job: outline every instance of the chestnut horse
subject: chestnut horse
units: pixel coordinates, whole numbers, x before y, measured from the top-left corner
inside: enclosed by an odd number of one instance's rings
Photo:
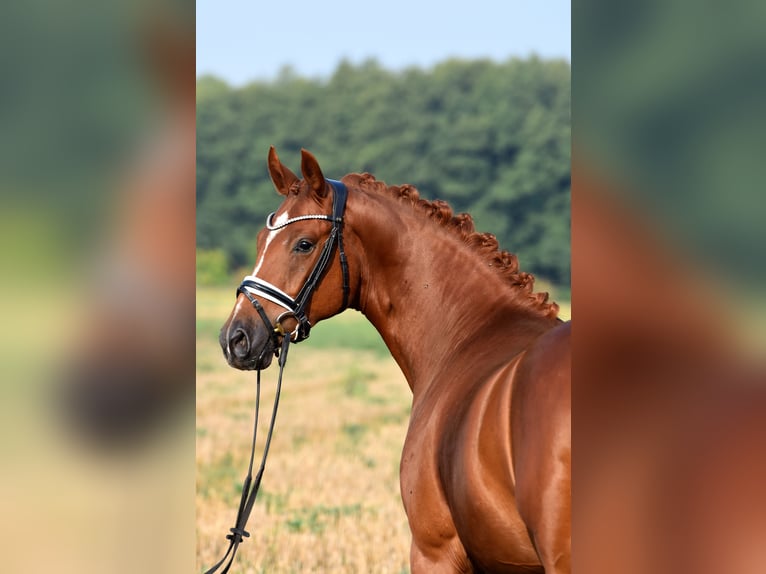
[[[235,307],[222,329],[220,341],[229,365],[239,369],[262,369],[268,367],[282,337],[306,338],[310,326],[349,307],[361,311],[377,329],[406,378],[413,394],[411,416],[400,467],[401,494],[412,534],[410,565],[413,573],[460,572],[570,572],[571,452],[570,324],[557,319],[558,306],[532,291],[533,276],[519,271],[516,256],[500,251],[493,235],[476,233],[469,214],[453,215],[446,203],[421,200],[412,185],[388,187],[368,174],[348,174],[339,182],[326,180],[314,156],[302,150],[302,180],[284,166],[272,147],[267,161],[271,179],[284,201],[258,236],[257,266],[240,287]]]

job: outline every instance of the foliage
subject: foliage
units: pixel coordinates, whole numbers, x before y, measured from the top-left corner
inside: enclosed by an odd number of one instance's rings
[[[255,82],[240,88],[230,87],[217,78],[203,77],[198,80],[197,135],[197,245],[203,249],[223,249],[229,256],[230,269],[253,264],[256,232],[267,216],[280,202],[268,178],[265,161],[269,146],[275,144],[283,161],[297,171],[301,147],[315,153],[328,177],[338,178],[351,171],[371,173],[390,184],[412,183],[425,198],[447,200],[457,212],[466,211],[473,215],[478,229],[496,234],[503,248],[518,253],[523,268],[558,285],[569,286],[570,174],[570,65],[565,61],[546,61],[533,57],[526,60],[513,59],[505,62],[448,60],[428,71],[413,67],[402,72],[390,72],[371,60],[356,66],[343,61],[327,81],[304,79],[286,68],[274,83]]]
[[[196,280],[199,285],[222,285],[226,284],[230,281],[227,256],[225,252],[221,249],[198,249],[196,255]]]

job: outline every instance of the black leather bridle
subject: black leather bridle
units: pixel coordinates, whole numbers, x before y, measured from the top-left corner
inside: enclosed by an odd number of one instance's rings
[[[312,219],[331,221],[332,228],[315,265],[298,294],[293,298],[272,284],[255,276],[246,276],[237,290],[237,296],[242,292],[255,308],[267,329],[274,344],[274,352],[279,358],[279,372],[270,424],[260,465],[254,480],[252,475],[260,401],[260,368],[257,372],[257,379],[253,437],[248,472],[243,484],[241,498],[235,525],[225,537],[230,541],[227,551],[220,561],[204,573],[213,574],[223,567],[221,574],[229,573],[239,545],[250,534],[245,528],[254,504],[260,486],[271,441],[281,392],[283,372],[291,342],[297,343],[308,338],[311,327],[306,311],[312,296],[332,261],[336,245],[339,253],[343,279],[343,300],[340,312],[347,307],[349,298],[349,276],[347,260],[343,246],[343,220],[347,196],[347,188],[341,181],[326,180],[333,190],[332,215],[308,215],[292,218],[277,225],[273,224],[274,212],[267,217],[267,229],[274,231],[295,222]],[[272,324],[258,300],[257,296],[275,303],[286,309]],[[292,316],[298,324],[292,333],[285,333],[281,321]],[[279,335],[282,339],[280,352]]]
[[[237,295],[242,292],[256,309],[275,343],[279,335],[285,335],[282,325],[282,321],[292,316],[298,323],[295,329],[289,336],[295,343],[308,339],[311,327],[306,311],[312,296],[331,262],[337,244],[343,278],[343,300],[341,311],[347,307],[349,294],[349,277],[347,261],[343,246],[343,219],[347,196],[347,188],[342,182],[334,180],[325,180],[333,189],[333,198],[332,215],[305,215],[292,218],[277,225],[273,224],[274,212],[267,217],[266,227],[272,231],[281,229],[295,222],[307,220],[326,220],[332,223],[330,234],[314,267],[297,295],[294,299],[277,287],[268,282],[253,275],[246,276],[237,290]],[[258,300],[257,295],[287,309],[272,324]],[[278,344],[274,344],[275,351],[279,348]]]

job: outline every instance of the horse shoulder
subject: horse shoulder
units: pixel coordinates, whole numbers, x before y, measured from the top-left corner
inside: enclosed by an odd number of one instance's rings
[[[564,323],[541,336],[525,354],[514,375],[511,405],[511,433],[516,495],[519,512],[529,528],[536,548],[547,571],[568,572],[571,540],[571,344],[571,323]]]

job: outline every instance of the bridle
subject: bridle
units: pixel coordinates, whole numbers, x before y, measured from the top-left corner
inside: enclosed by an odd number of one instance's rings
[[[350,288],[348,266],[343,244],[343,219],[348,191],[343,182],[327,179],[327,183],[333,188],[332,215],[305,215],[292,218],[277,225],[273,224],[273,212],[267,218],[266,227],[273,232],[295,222],[307,220],[324,220],[332,222],[332,228],[314,267],[294,299],[274,285],[253,275],[246,276],[236,291],[237,296],[242,292],[255,308],[267,329],[274,344],[274,353],[278,357],[279,371],[270,424],[259,468],[254,480],[252,474],[260,401],[260,368],[257,372],[256,394],[253,436],[248,472],[243,484],[241,498],[235,525],[225,537],[230,541],[227,551],[221,560],[204,573],[213,574],[223,567],[221,574],[229,573],[239,545],[250,534],[245,528],[260,486],[271,441],[281,392],[282,378],[290,343],[297,343],[308,338],[311,327],[306,311],[312,296],[331,263],[337,245],[343,278],[343,299],[341,311],[348,306]],[[286,309],[272,324],[256,296],[266,299]],[[298,322],[292,333],[285,333],[281,323],[290,316]],[[280,349],[279,335],[282,339]]]
[[[308,220],[326,220],[332,223],[330,234],[314,267],[294,299],[276,286],[254,275],[247,275],[237,289],[237,295],[242,292],[256,309],[275,343],[274,348],[278,350],[278,335],[286,335],[281,323],[292,316],[298,323],[290,337],[294,343],[304,341],[310,334],[311,324],[306,314],[306,310],[313,294],[332,260],[334,250],[337,243],[343,279],[343,299],[341,310],[347,307],[350,287],[347,260],[343,245],[343,218],[347,196],[347,188],[342,182],[334,180],[325,180],[333,189],[332,215],[306,215],[294,217],[277,225],[273,225],[274,212],[267,217],[266,228],[272,231],[279,230],[293,223]],[[261,297],[283,307],[285,311],[272,324],[256,297]]]

